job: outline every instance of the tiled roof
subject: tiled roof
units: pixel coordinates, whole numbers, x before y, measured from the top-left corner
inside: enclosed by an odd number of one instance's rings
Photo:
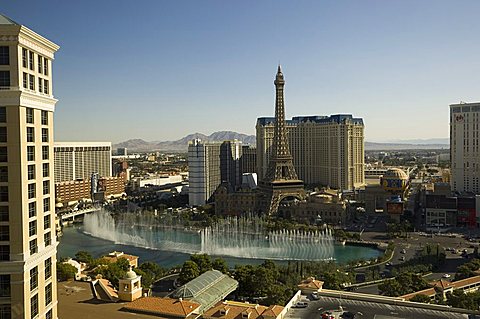
[[[124,309],[129,311],[147,313],[170,316],[181,317],[185,318],[190,315],[194,312],[199,309],[200,305],[194,302],[184,300],[180,300],[168,298],[150,297],[143,297],[127,304]]]
[[[473,284],[480,283],[480,275],[476,276],[475,276],[459,280],[451,283],[451,284],[454,288],[455,289],[459,289]]]
[[[242,319],[248,316],[248,319],[253,319],[276,318],[282,311],[284,307],[276,305],[268,307],[256,304],[252,304],[237,302],[233,302],[225,301],[218,303],[213,307],[208,310],[203,314],[203,318],[239,319]]]
[[[453,284],[451,282],[444,279],[441,279],[436,281],[431,283],[431,284],[434,288],[438,288],[442,290],[442,291],[449,288],[453,287]]]
[[[437,293],[436,292],[434,288],[429,288],[427,289],[426,289],[408,294],[401,296],[400,297],[400,298],[404,298],[405,300],[409,300],[415,296],[418,295],[425,295],[429,297],[433,296]]]
[[[316,281],[314,277],[310,277],[305,280],[301,281],[301,282],[298,286],[301,290],[301,288],[316,289],[321,289],[323,286],[324,281],[317,280]]]

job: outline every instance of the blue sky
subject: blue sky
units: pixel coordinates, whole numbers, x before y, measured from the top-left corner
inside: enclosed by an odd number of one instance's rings
[[[141,138],[149,141],[173,140],[194,132],[210,133],[221,130],[230,130],[254,135],[256,118],[262,116],[272,116],[274,112],[274,90],[273,81],[277,64],[281,62],[286,80],[286,116],[350,113],[365,120],[366,140],[377,141],[417,138],[448,137],[448,104],[479,101],[478,76],[480,72],[480,24],[478,20],[480,1],[410,1],[406,0],[390,1],[337,1],[282,1],[278,0],[210,1],[97,1],[23,1],[2,1],[0,12],[50,39],[61,46],[54,63],[54,95],[59,99],[55,115],[55,140],[107,140],[117,142],[132,138]]]

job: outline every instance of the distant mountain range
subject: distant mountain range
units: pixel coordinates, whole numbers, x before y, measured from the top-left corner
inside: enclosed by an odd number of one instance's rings
[[[196,133],[188,135],[178,140],[172,141],[156,141],[150,142],[140,139],[132,139],[113,145],[113,149],[120,148],[127,148],[129,152],[169,151],[186,152],[188,147],[188,142],[194,139],[200,139],[204,141],[212,141],[219,142],[227,140],[232,140],[236,139],[241,141],[245,144],[256,145],[256,135],[250,135],[229,131],[220,131],[207,135],[200,133]],[[396,150],[419,149],[449,149],[449,138],[438,138],[436,139],[394,140],[396,141],[377,143],[365,141],[365,150]]]
[[[113,145],[113,149],[120,148],[127,148],[129,152],[163,151],[187,151],[188,146],[188,142],[194,139],[200,139],[204,141],[220,142],[227,140],[232,140],[236,139],[245,144],[256,145],[256,139],[255,135],[250,135],[229,131],[219,131],[207,136],[207,135],[200,133],[196,133],[188,135],[178,140],[172,141],[158,141],[148,142],[141,139],[132,139]]]

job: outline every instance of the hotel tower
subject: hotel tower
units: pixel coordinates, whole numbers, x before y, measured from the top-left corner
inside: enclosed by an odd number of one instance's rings
[[[0,318],[57,318],[56,251],[57,243],[55,233],[53,147],[53,112],[57,100],[53,97],[52,86],[52,62],[59,47],[50,41],[24,26],[19,24],[0,14]]]

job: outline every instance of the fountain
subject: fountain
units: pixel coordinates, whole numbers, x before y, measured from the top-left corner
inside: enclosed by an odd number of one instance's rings
[[[84,231],[92,236],[108,240],[117,244],[121,244],[152,249],[193,254],[198,253],[245,258],[283,260],[327,260],[335,258],[335,242],[329,229],[318,231],[284,230],[268,231],[264,228],[264,220],[260,217],[230,217],[219,221],[212,226],[195,232],[185,230],[178,222],[173,221],[167,222],[150,215],[128,213],[120,214],[114,218],[109,212],[101,211],[97,213],[86,215],[84,219]]]

